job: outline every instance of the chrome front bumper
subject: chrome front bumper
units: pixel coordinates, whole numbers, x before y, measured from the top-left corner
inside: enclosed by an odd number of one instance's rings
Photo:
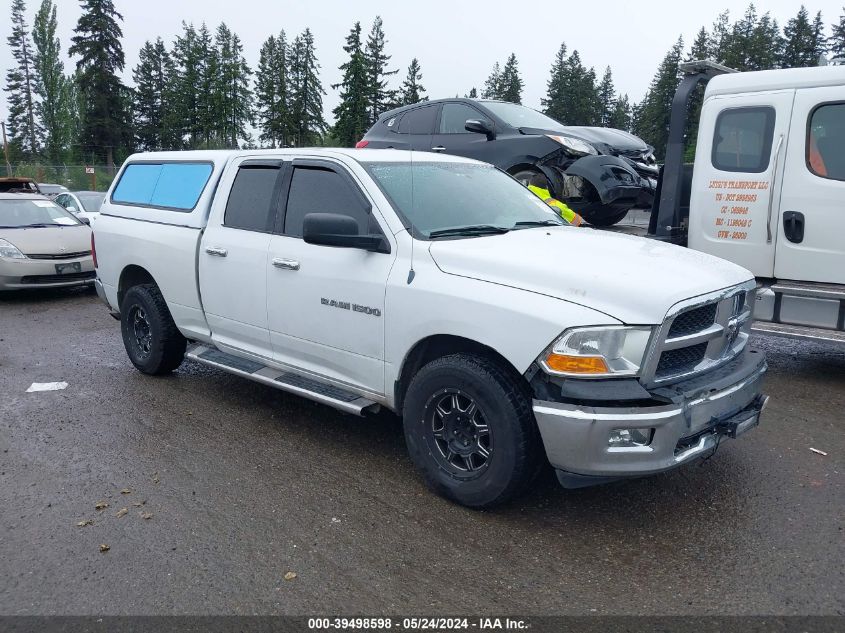
[[[746,365],[740,377],[731,376],[732,384],[703,384],[700,379],[694,382],[688,391],[679,390],[673,404],[650,407],[596,407],[534,400],[533,409],[549,461],[559,472],[559,478],[564,485],[569,474],[573,487],[612,479],[650,474],[672,469],[706,454],[724,437],[734,437],[757,425],[768,398],[760,393],[767,364],[762,360]],[[647,446],[612,447],[607,444],[611,430],[636,428],[654,429],[652,440]]]

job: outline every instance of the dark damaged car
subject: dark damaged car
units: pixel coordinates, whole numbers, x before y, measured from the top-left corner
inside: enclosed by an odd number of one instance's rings
[[[634,206],[651,207],[658,174],[652,147],[636,136],[617,129],[563,125],[548,116],[522,105],[499,101],[456,98],[423,102],[385,112],[356,147],[409,149],[459,155],[491,163],[526,184],[539,182],[594,225],[604,226],[616,223]]]

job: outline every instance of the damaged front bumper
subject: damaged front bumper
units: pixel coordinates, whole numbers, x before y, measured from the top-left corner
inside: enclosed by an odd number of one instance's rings
[[[556,197],[564,201],[573,209],[587,218],[593,217],[600,218],[623,214],[635,206],[650,208],[657,182],[651,166],[643,165],[640,170],[637,163],[627,158],[608,155],[591,155],[572,160],[562,160],[557,154],[540,165],[557,194]]]
[[[656,406],[595,406],[534,400],[533,409],[549,461],[557,471],[560,482],[566,487],[580,487],[627,477],[640,476],[669,470],[713,452],[720,441],[727,437],[736,437],[757,425],[768,398],[760,392],[767,367],[763,355],[746,351],[728,365],[707,374],[711,380],[703,380],[704,376],[660,390],[661,396],[669,399],[670,403]],[[614,446],[610,444],[611,433],[625,429],[638,429],[651,438],[647,444],[634,446]]]

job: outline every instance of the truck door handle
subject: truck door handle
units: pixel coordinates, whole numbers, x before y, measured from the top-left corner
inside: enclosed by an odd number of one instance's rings
[[[221,257],[227,257],[227,252],[226,248],[209,246],[205,248],[206,253],[210,255]]]
[[[282,258],[273,258],[272,261],[273,266],[282,269],[291,270],[296,271],[300,269],[300,262],[295,260],[288,259]]]
[[[803,213],[795,211],[786,211],[783,215],[784,234],[789,241],[795,243],[799,243],[803,241],[805,219]]]
[[[438,146],[432,147],[432,151],[438,152],[442,152],[446,150],[445,146],[439,145]]]

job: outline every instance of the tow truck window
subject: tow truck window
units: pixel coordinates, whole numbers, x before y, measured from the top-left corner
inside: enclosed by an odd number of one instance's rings
[[[351,184],[341,175],[330,169],[315,167],[300,167],[295,168],[292,176],[285,214],[284,235],[301,238],[304,218],[308,213],[330,213],[348,215],[357,221],[361,233],[369,232],[370,215],[359,194],[353,190]]]
[[[442,109],[439,129],[439,133],[444,134],[453,134],[470,133],[465,128],[466,121],[470,119],[483,120],[489,122],[489,119],[472,107],[462,103],[445,103]]]
[[[432,105],[413,109],[405,113],[399,122],[398,132],[404,134],[431,134],[434,127],[437,110],[437,105]]]
[[[713,166],[722,171],[735,172],[758,173],[766,171],[769,165],[774,130],[775,112],[772,107],[748,107],[723,110],[717,117],[711,159]]]
[[[280,170],[278,166],[241,166],[238,171],[227,201],[223,224],[227,227],[259,232],[271,232],[275,214],[272,211],[276,183]]]
[[[806,149],[807,165],[811,172],[820,177],[838,180],[845,180],[845,103],[822,104],[815,108],[810,116]]]

